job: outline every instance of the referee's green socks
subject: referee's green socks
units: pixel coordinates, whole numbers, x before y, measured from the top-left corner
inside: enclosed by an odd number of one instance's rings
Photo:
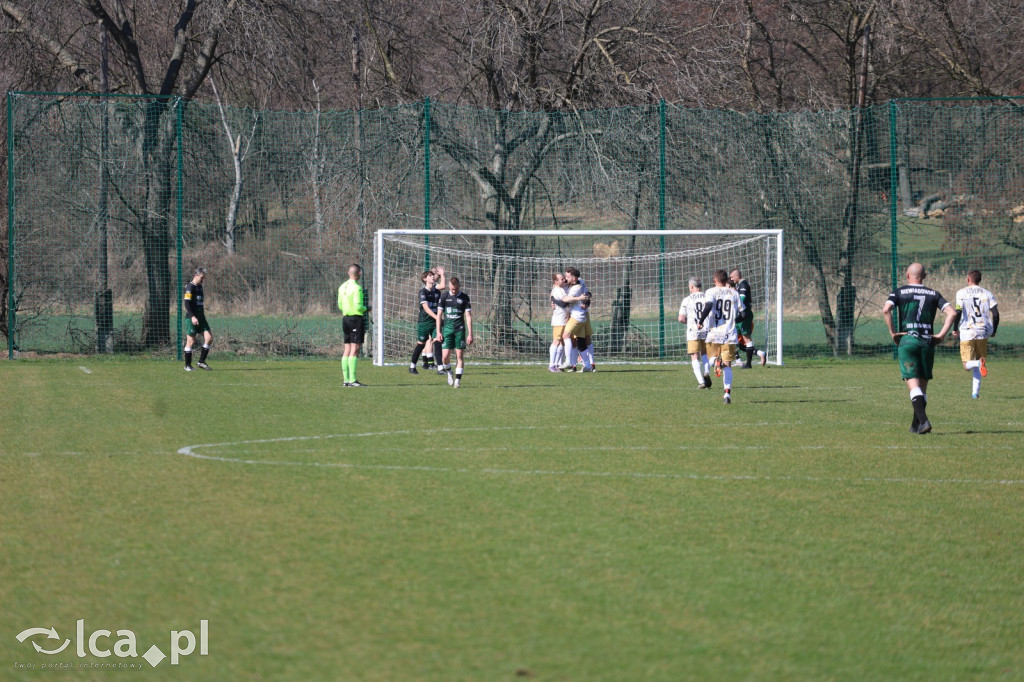
[[[357,356],[343,356],[342,361],[343,379],[345,383],[353,383],[357,381],[356,376]]]

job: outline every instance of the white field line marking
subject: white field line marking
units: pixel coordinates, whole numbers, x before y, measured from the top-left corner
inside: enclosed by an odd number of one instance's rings
[[[193,445],[180,448],[176,453],[189,457],[202,460],[255,465],[290,466],[372,470],[531,476],[555,476],[612,478],[725,481],[786,481],[848,483],[908,483],[974,485],[1024,485],[1024,480],[1010,479],[933,479],[914,477],[840,477],[751,475],[687,474],[572,470],[558,470],[497,468],[443,467],[420,465],[358,464],[340,462],[304,462],[249,459],[202,454],[197,450],[238,445],[381,436],[472,431],[531,430],[550,427],[527,426],[523,427],[477,427],[457,429],[411,430],[313,436],[298,436]],[[729,449],[763,449],[763,446],[735,447]],[[674,449],[705,449],[680,446]],[[873,449],[890,449],[890,446],[878,446]]]
[[[91,374],[92,372],[91,370],[84,366],[79,366],[78,369],[79,369],[86,374]]]

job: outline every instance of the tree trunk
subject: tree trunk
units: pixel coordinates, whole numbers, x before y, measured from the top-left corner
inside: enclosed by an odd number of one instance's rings
[[[150,348],[170,345],[170,310],[171,294],[175,286],[172,279],[169,259],[172,245],[170,220],[173,214],[171,210],[172,184],[171,174],[173,153],[176,143],[173,109],[168,106],[169,99],[155,100],[147,105],[143,138],[143,161],[146,180],[146,210],[141,219],[140,229],[146,265],[148,292],[144,314],[142,340],[145,347]]]
[[[843,354],[852,355],[854,346],[856,289],[853,279],[853,264],[859,244],[859,210],[865,126],[866,85],[870,39],[870,26],[866,26],[863,35],[863,47],[857,108],[852,115],[848,148],[850,161],[849,166],[851,191],[849,201],[844,212],[842,249],[840,254],[839,269],[842,282],[837,299],[836,308],[838,322],[833,350],[835,355]]]

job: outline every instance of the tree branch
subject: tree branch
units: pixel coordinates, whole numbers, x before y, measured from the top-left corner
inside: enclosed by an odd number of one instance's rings
[[[20,28],[20,32],[27,36],[30,40],[55,58],[61,66],[68,70],[89,89],[98,92],[103,88],[99,77],[86,67],[78,57],[65,48],[63,44],[43,32],[27,15],[23,9],[10,0],[0,0],[0,10],[17,23]]]

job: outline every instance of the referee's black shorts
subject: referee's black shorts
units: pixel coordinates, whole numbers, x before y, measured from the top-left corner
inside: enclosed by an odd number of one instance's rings
[[[360,315],[349,315],[342,318],[344,337],[344,343],[348,344],[352,343],[359,344],[363,344],[365,335],[365,325],[364,316]]]

